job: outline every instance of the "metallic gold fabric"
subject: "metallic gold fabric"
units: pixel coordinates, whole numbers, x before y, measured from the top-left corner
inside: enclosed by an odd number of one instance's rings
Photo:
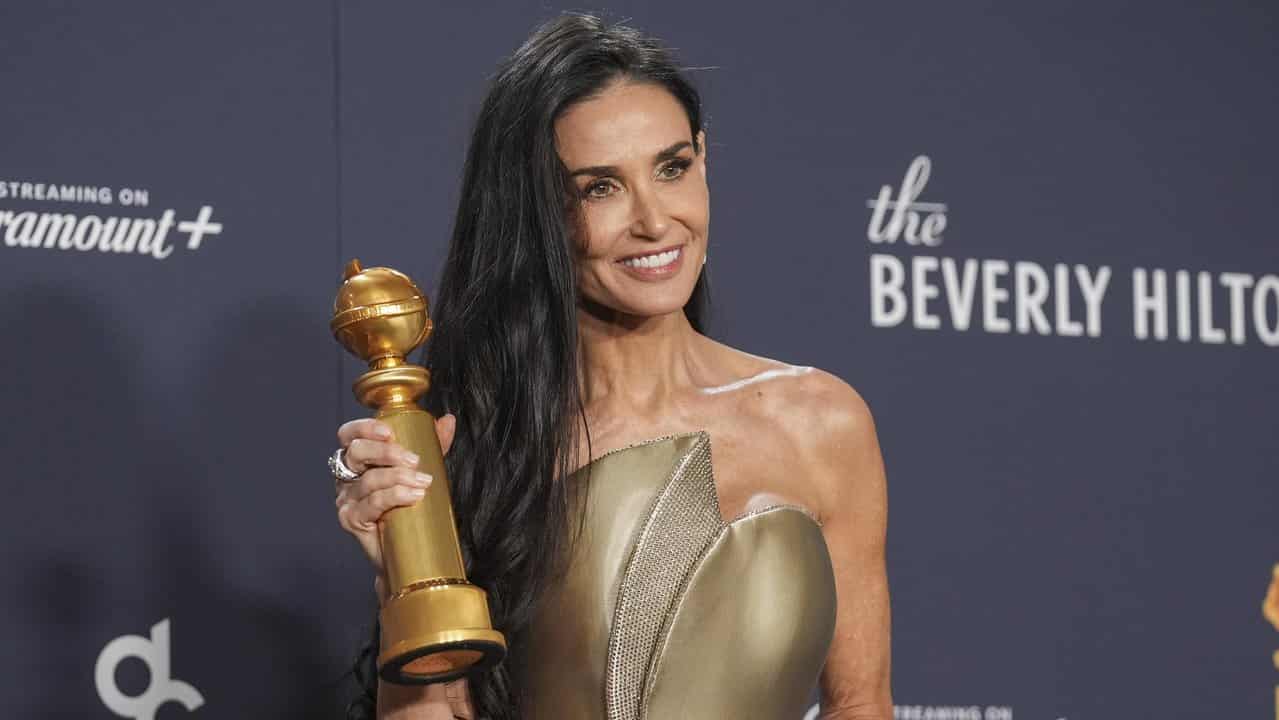
[[[546,597],[515,667],[521,668],[528,717],[540,720],[625,720],[677,718],[791,720],[801,717],[826,656],[833,631],[836,599],[830,560],[819,525],[802,509],[786,505],[772,506],[723,523],[715,489],[709,435],[701,430],[644,441],[603,455],[573,476],[572,482],[589,482],[585,526],[566,576]]]

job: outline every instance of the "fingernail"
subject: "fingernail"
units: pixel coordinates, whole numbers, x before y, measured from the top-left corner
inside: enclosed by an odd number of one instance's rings
[[[417,465],[420,459],[418,455],[412,452],[406,452],[404,455],[405,460],[412,465]]]
[[[374,426],[374,432],[377,437],[385,439],[390,438],[392,434],[391,428],[383,424],[378,424]]]
[[[409,490],[409,495],[414,498],[418,498],[419,499],[424,496],[425,492],[425,488],[413,488]]]
[[[429,486],[433,479],[431,475],[424,473],[416,473],[415,478],[423,487]]]

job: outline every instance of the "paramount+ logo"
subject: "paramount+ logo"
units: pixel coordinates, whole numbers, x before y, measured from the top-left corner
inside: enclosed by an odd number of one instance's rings
[[[188,711],[194,711],[205,703],[202,696],[191,684],[171,678],[170,627],[167,618],[152,626],[150,638],[134,635],[126,635],[113,639],[101,651],[95,664],[95,684],[99,697],[105,706],[118,716],[138,720],[154,720],[159,706],[169,702],[178,702]],[[116,684],[116,669],[125,658],[137,658],[147,666],[149,677],[147,688],[137,695],[127,695]]]
[[[199,251],[206,240],[218,237],[223,231],[223,223],[214,221],[214,206],[202,205],[192,219],[184,219],[172,208],[165,209],[157,215],[139,216],[132,213],[150,206],[150,191],[145,189],[119,188],[4,180],[0,178],[0,252],[19,253],[34,251],[57,251],[132,256],[163,260],[171,256],[176,248],[184,247],[187,252]],[[50,208],[59,204],[99,205],[128,207],[131,213],[125,215],[103,212],[71,212]],[[38,203],[40,208],[10,207]]]

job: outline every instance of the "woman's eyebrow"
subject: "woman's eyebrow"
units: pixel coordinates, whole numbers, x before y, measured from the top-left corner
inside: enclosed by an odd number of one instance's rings
[[[657,154],[655,158],[655,162],[659,163],[672,158],[676,156],[679,151],[687,147],[692,147],[691,142],[687,141],[679,141],[664,149]]]
[[[618,174],[619,169],[615,166],[590,166],[571,171],[569,177],[576,177],[581,175],[594,176],[606,176]],[[679,151],[692,146],[690,141],[679,141],[658,152],[654,158],[655,164],[668,160],[676,156]]]

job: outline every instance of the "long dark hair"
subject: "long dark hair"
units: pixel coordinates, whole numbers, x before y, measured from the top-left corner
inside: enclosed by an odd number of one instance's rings
[[[578,458],[578,417],[585,421],[578,382],[577,294],[570,214],[577,200],[554,143],[554,122],[569,106],[594,96],[616,79],[656,84],[668,90],[686,111],[695,148],[703,123],[699,96],[662,44],[630,27],[605,23],[591,14],[567,13],[545,23],[499,68],[478,115],[467,154],[451,244],[433,308],[436,330],[427,352],[433,382],[428,408],[457,415],[457,431],[446,462],[468,579],[486,590],[495,627],[507,635],[513,653],[501,665],[469,676],[472,701],[481,720],[521,718],[520,693],[511,665],[520,661],[519,649],[544,589],[562,567],[573,538],[567,478]],[[361,653],[354,670],[363,692],[348,708],[348,718],[367,717],[375,704],[378,628],[375,623],[372,641]],[[706,272],[701,273],[684,311],[694,329],[705,332],[708,297]]]

